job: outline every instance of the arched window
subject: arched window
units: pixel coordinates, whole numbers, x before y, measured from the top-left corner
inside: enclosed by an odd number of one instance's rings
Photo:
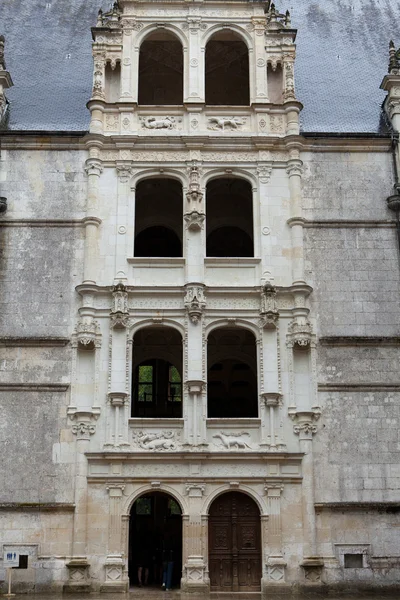
[[[180,418],[182,414],[182,338],[178,332],[170,328],[149,327],[138,332],[134,339],[134,361],[132,391],[132,416],[142,418]]]
[[[181,42],[174,36],[168,32],[160,30],[149,35],[140,46],[138,101],[139,105],[181,105],[183,101],[183,50]]]
[[[205,99],[207,105],[249,106],[250,102],[249,67],[249,58],[247,44],[230,30],[225,30],[217,33],[209,40],[206,47],[205,64]]]
[[[254,335],[245,329],[238,328],[234,329],[222,328],[213,331],[209,336],[207,345],[208,361],[208,418],[245,418],[258,417],[257,365],[256,354],[256,345]]]
[[[250,183],[242,179],[220,178],[209,181],[206,191],[206,212],[207,216],[206,229],[207,240],[206,245],[206,256],[211,257],[254,257],[253,226],[253,210],[252,189]]]
[[[139,257],[182,257],[183,215],[183,205],[182,186],[178,181],[171,179],[147,179],[142,181],[137,185],[136,194],[135,227],[135,241],[134,256]]]

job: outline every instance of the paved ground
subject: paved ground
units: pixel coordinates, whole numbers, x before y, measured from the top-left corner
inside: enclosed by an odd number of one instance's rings
[[[118,600],[135,600],[204,600],[204,595],[184,594],[177,591],[163,592],[160,590],[141,590],[133,588],[127,595],[119,594],[82,594],[76,595],[30,594],[16,595],[12,600],[78,600]],[[352,594],[336,596],[331,594],[323,595],[312,593],[297,595],[289,595],[274,594],[270,593],[266,600],[286,600],[290,599],[297,600],[400,600],[400,594],[392,595],[376,593],[372,595],[367,593]],[[214,593],[210,595],[211,600],[261,600],[261,595],[257,593],[243,593],[239,594],[219,593]],[[5,597],[0,595],[0,599]]]

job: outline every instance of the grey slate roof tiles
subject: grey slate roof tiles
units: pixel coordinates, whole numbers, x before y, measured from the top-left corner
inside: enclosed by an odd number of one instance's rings
[[[298,29],[296,72],[297,95],[305,107],[301,117],[303,132],[362,132],[376,133],[380,131],[380,116],[384,93],[378,88],[387,70],[389,39],[400,45],[400,0],[286,0],[277,0],[277,8],[282,11],[289,9],[292,15],[292,26]],[[108,9],[111,3],[100,0],[2,0],[0,12],[0,32],[6,36],[6,62],[15,86],[6,92],[11,105],[9,128],[13,130],[84,130],[88,128],[89,118],[86,103],[90,96],[92,82],[91,27],[95,25],[98,8]]]

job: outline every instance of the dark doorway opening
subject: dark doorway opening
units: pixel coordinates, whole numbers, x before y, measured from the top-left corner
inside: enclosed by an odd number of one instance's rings
[[[207,345],[208,363],[208,418],[258,418],[258,413],[257,372],[256,343],[254,335],[247,330],[238,328],[234,329],[221,328],[213,331],[209,336]]]
[[[182,573],[182,516],[180,506],[170,495],[159,492],[151,492],[138,498],[131,509],[129,532],[129,578],[131,586],[140,586],[139,576],[142,585],[161,588],[163,568],[166,562],[172,562],[172,587],[179,587]]]
[[[262,559],[261,550],[261,532],[260,513],[257,505],[248,495],[237,492],[228,492],[218,497],[211,505],[209,517],[209,553],[210,587],[212,592],[220,591],[231,592],[256,592],[261,590]]]
[[[215,105],[246,106],[250,105],[249,62],[248,49],[245,43],[240,39],[231,30],[217,32],[207,44],[205,60],[205,99],[207,105]]]

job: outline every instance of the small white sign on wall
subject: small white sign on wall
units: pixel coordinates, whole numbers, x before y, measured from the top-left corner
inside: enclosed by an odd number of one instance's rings
[[[5,551],[4,554],[4,558],[3,567],[5,568],[9,568],[18,567],[19,565],[19,552],[12,550],[14,551]]]

